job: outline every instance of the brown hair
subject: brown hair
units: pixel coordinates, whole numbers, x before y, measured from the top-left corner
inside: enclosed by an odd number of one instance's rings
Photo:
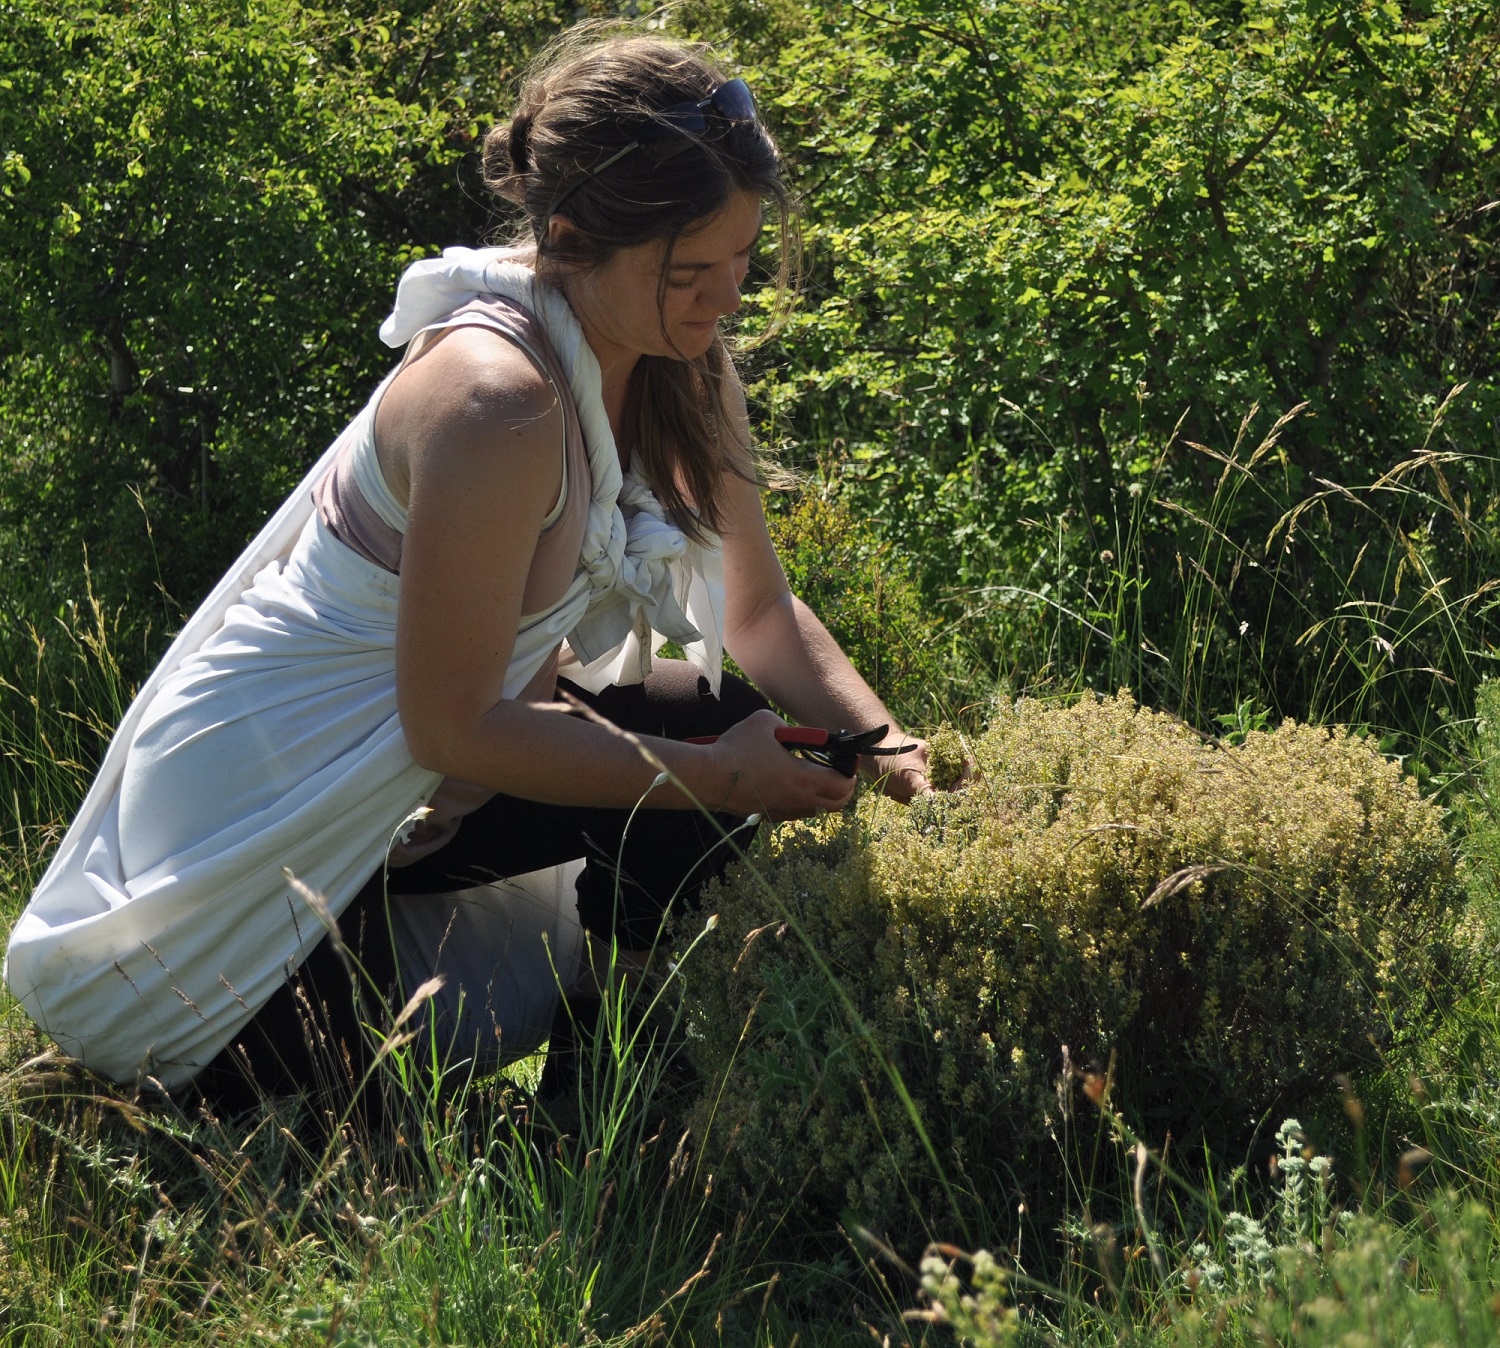
[[[734,193],[748,191],[775,205],[780,230],[776,317],[784,313],[791,289],[798,242],[791,196],[782,181],[776,145],[758,121],[731,121],[710,111],[705,132],[652,140],[625,154],[642,122],[677,104],[706,100],[728,77],[703,48],[621,31],[619,25],[581,25],[547,48],[524,78],[513,118],[487,133],[482,170],[487,187],[522,209],[539,260],[585,270],[604,266],[620,249],[661,240],[665,245],[657,308],[662,313],[674,243],[721,211]],[[754,479],[757,461],[734,433],[722,393],[731,355],[722,336],[697,359],[642,355],[632,376],[625,416],[634,462],[674,520],[692,537],[722,526],[724,473]],[[576,228],[561,244],[547,239],[547,223],[561,203]]]

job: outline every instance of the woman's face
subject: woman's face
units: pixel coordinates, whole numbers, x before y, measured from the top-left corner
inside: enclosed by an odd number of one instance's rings
[[[696,229],[677,238],[667,269],[664,301],[659,312],[658,295],[667,245],[661,240],[620,250],[599,269],[563,276],[561,285],[602,365],[640,354],[692,359],[705,353],[714,341],[720,319],[737,311],[751,251],[762,225],[761,204],[755,193],[734,193],[724,208]]]

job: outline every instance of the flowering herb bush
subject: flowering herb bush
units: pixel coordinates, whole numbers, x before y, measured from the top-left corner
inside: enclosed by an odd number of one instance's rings
[[[1105,1098],[1158,1145],[1170,1130],[1179,1157],[1212,1148],[1236,1161],[1261,1121],[1414,1029],[1458,959],[1459,894],[1438,810],[1362,738],[1289,722],[1232,746],[1202,738],[1179,720],[1138,707],[1124,694],[1065,708],[1021,700],[970,746],[980,775],[967,789],[900,807],[870,793],[845,814],[786,827],[704,901],[719,920],[685,969],[690,1043],[704,1083],[694,1125],[716,1172],[768,1195],[801,1195],[904,1239],[942,1231],[982,1213],[1014,1213],[1024,1200],[1036,1221],[1059,1196],[1067,1150],[1086,1134],[1076,1111]]]

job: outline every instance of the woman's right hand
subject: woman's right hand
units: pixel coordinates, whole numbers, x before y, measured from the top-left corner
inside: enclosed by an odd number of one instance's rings
[[[788,724],[769,710],[756,711],[724,732],[710,748],[720,773],[728,782],[728,795],[721,801],[702,801],[713,808],[738,815],[759,814],[772,821],[805,818],[841,809],[853,796],[857,782],[829,767],[811,763],[788,751],[774,733]]]

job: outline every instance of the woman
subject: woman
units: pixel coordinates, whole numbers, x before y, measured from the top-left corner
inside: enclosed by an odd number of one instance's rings
[[[787,195],[749,90],[693,51],[655,38],[573,35],[533,70],[511,123],[486,139],[486,178],[526,214],[526,247],[454,251],[409,269],[381,336],[407,349],[402,362],[190,623],[125,718],[90,796],[12,937],[5,976],[40,1024],[96,1071],[175,1088],[195,1078],[221,1101],[301,1083],[330,1056],[357,1078],[369,1005],[353,1002],[341,961],[352,944],[368,984],[383,995],[441,973],[445,985],[421,1013],[442,1054],[471,1066],[524,1054],[542,1037],[557,982],[582,977],[587,959],[537,978],[538,948],[506,945],[524,923],[504,898],[434,898],[532,872],[575,881],[582,926],[627,951],[649,951],[666,908],[725,865],[728,836],[754,815],[789,820],[844,806],[854,781],[785,752],[764,698],[718,668],[726,647],[757,686],[804,724],[863,729],[892,721],[818,621],[789,593],[762,516],[743,398],[719,325],[735,311],[767,201],[786,225]],[[924,745],[891,730],[885,748],[909,748],[890,770],[862,761],[900,799],[927,790]],[[652,661],[663,637],[682,643],[688,662]],[[310,1007],[326,1018],[321,1049],[304,1025]]]

